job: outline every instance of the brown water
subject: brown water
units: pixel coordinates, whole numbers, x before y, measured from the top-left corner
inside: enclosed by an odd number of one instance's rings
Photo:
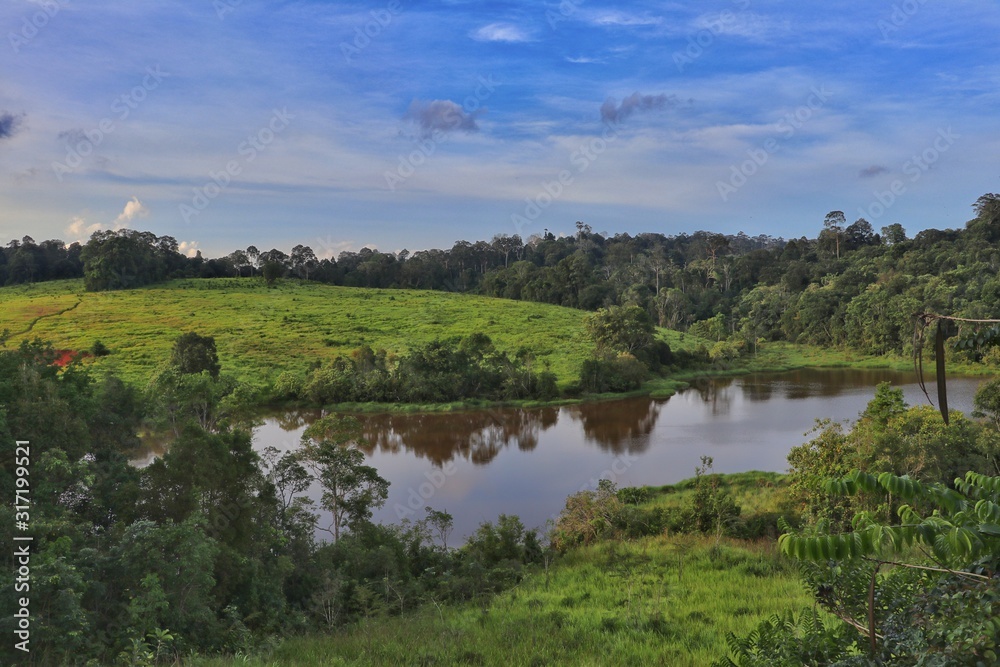
[[[878,370],[811,370],[704,380],[668,399],[637,398],[554,408],[481,410],[449,413],[356,415],[362,423],[368,460],[391,484],[388,502],[374,517],[384,522],[422,518],[425,505],[450,512],[456,520],[452,540],[459,545],[481,523],[502,513],[519,515],[527,527],[540,527],[557,515],[568,495],[583,489],[593,489],[601,478],[610,478],[620,486],[670,484],[692,476],[701,456],[712,456],[717,472],[785,471],[788,449],[807,441],[817,419],[853,421],[871,399],[878,382],[888,381],[902,388],[910,405],[927,403],[912,374]],[[256,449],[272,446],[284,451],[296,448],[305,426],[319,416],[319,411],[292,411],[268,417],[253,435]],[[948,382],[950,407],[965,412],[971,411],[973,395],[981,379],[952,377]],[[144,465],[162,452],[165,445],[147,437],[148,449],[134,463]]]
[[[785,471],[788,449],[805,442],[817,419],[854,420],[870,400],[878,383],[886,380],[902,388],[909,404],[927,403],[910,372],[839,370],[810,370],[706,380],[666,400],[639,398],[554,408],[482,410],[450,413],[358,415],[364,429],[368,459],[391,484],[388,502],[374,518],[386,522],[421,518],[425,506],[447,511],[455,517],[454,544],[460,544],[482,521],[493,520],[501,513],[519,515],[527,527],[541,527],[559,512],[567,496],[582,489],[594,489],[599,478],[610,478],[620,486],[668,484],[693,476],[702,455],[713,456],[716,472]],[[319,413],[306,411],[273,416],[255,432],[255,447],[297,448],[303,428]],[[953,409],[969,412],[979,379],[953,378],[949,380],[949,403]]]

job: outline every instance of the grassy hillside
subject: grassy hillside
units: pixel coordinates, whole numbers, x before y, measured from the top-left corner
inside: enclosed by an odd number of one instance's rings
[[[608,542],[572,551],[549,570],[531,575],[516,588],[498,596],[485,605],[430,606],[405,617],[376,617],[327,637],[310,637],[285,640],[272,653],[250,657],[195,660],[200,667],[352,665],[634,665],[705,666],[727,654],[725,638],[730,631],[743,636],[772,614],[801,610],[812,602],[794,574],[794,567],[776,553],[774,542],[726,541],[716,550],[711,539],[692,536],[660,537],[625,542]]]
[[[168,358],[173,340],[182,332],[193,331],[216,337],[223,369],[243,379],[260,378],[288,369],[303,369],[313,361],[327,359],[365,344],[397,353],[432,339],[481,331],[489,335],[501,349],[514,350],[525,345],[551,366],[563,384],[575,378],[580,364],[591,348],[582,328],[583,312],[554,306],[430,291],[354,289],[284,280],[275,288],[267,289],[259,279],[216,279],[208,280],[182,280],[130,291],[85,293],[81,281],[64,281],[0,289],[0,329],[9,328],[13,334],[8,347],[27,337],[40,336],[62,349],[86,350],[98,339],[113,351],[112,356],[92,361],[97,367],[114,368],[127,379],[141,380]]]
[[[549,305],[443,292],[349,288],[286,280],[269,290],[260,279],[184,279],[130,291],[86,293],[80,280],[0,288],[0,330],[9,329],[12,334],[7,346],[17,345],[22,339],[39,336],[61,349],[88,350],[97,339],[113,351],[111,356],[88,361],[101,369],[113,369],[126,379],[143,382],[167,358],[174,339],[188,330],[215,337],[224,371],[243,379],[263,379],[285,370],[303,370],[314,361],[327,359],[365,345],[398,353],[437,338],[483,332],[490,336],[501,350],[514,351],[523,346],[533,350],[540,362],[549,364],[563,386],[577,379],[581,364],[594,348],[583,328],[584,311]],[[660,334],[675,347],[682,335],[664,330]],[[685,345],[696,344],[698,339],[688,336]]]

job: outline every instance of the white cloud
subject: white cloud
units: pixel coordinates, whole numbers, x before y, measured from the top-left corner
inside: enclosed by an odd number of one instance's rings
[[[126,204],[121,214],[114,220],[113,224],[115,229],[127,227],[132,220],[137,217],[144,217],[149,214],[149,209],[143,205],[137,197],[133,196]]]
[[[183,241],[178,244],[178,250],[180,252],[188,257],[192,258],[197,256],[199,249],[199,242],[195,241]]]
[[[659,17],[643,16],[614,10],[591,13],[585,17],[585,20],[593,25],[600,26],[620,26],[624,27],[647,26],[656,26],[661,24],[663,19]]]
[[[482,27],[472,33],[472,38],[478,41],[489,42],[526,42],[531,40],[530,36],[520,27],[509,23],[493,23]]]
[[[66,229],[66,233],[74,237],[74,240],[82,242],[88,240],[93,233],[100,230],[103,226],[99,223],[88,224],[84,218],[79,216],[74,216],[70,224]]]
[[[99,223],[88,223],[83,216],[74,216],[65,232],[80,241],[86,241],[95,232],[105,229],[122,229],[128,226],[131,221],[137,217],[145,217],[150,211],[137,197],[133,196],[125,205],[122,211],[109,226]]]

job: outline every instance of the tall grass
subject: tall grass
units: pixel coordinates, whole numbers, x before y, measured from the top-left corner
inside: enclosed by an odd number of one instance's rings
[[[570,552],[549,570],[533,573],[517,587],[481,605],[471,604],[453,607],[428,605],[410,616],[373,618],[331,635],[287,639],[271,651],[241,661],[230,658],[203,659],[192,662],[200,667],[340,665],[667,665],[674,667],[706,665],[726,654],[726,633],[747,634],[766,616],[808,606],[812,600],[796,579],[791,565],[775,552],[774,543],[725,541],[719,548],[713,548],[714,540],[691,536],[660,537],[628,542],[607,542]]]

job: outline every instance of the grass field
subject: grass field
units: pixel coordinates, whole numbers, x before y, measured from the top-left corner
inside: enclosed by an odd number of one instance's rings
[[[492,599],[487,605],[427,606],[409,616],[371,619],[332,635],[287,639],[270,652],[249,657],[202,659],[190,663],[201,667],[349,665],[664,665],[672,667],[705,666],[726,654],[725,636],[730,632],[745,636],[765,617],[810,606],[811,598],[796,578],[792,565],[778,555],[773,542],[743,542],[726,540],[715,550],[711,539],[689,536],[647,538],[630,542],[607,542],[570,552],[546,573],[533,573],[517,587]]]
[[[0,331],[10,330],[9,347],[38,336],[60,349],[87,350],[98,340],[113,351],[110,356],[85,361],[99,371],[113,371],[128,381],[143,383],[168,359],[172,342],[182,333],[191,331],[215,337],[224,371],[244,381],[266,382],[286,370],[301,372],[314,362],[329,359],[364,345],[398,354],[435,339],[481,332],[489,335],[500,349],[511,353],[525,346],[555,373],[561,388],[577,381],[581,364],[594,350],[583,325],[586,312],[552,305],[443,292],[349,288],[286,280],[268,289],[259,278],[178,280],[134,290],[114,292],[85,292],[81,279],[0,288]],[[703,369],[651,380],[638,394],[671,395],[695,377],[810,367],[887,367],[905,370],[912,368],[912,359],[897,357],[872,357],[846,351],[783,343],[769,343],[723,370]],[[712,346],[712,341],[660,328],[657,334],[676,350]],[[968,373],[983,369],[954,365],[953,373]]]
[[[84,292],[82,281],[62,281],[0,289],[0,330],[11,329],[10,346],[37,335],[61,349],[86,350],[98,339],[114,352],[111,356],[90,361],[98,368],[114,369],[127,380],[143,381],[168,358],[173,339],[188,330],[215,337],[224,371],[243,379],[262,379],[285,370],[303,370],[313,361],[327,359],[365,344],[398,353],[436,338],[482,332],[490,336],[498,347],[511,352],[526,346],[566,384],[577,378],[581,362],[593,349],[583,330],[584,312],[550,305],[430,291],[357,289],[283,280],[276,288],[267,289],[259,279],[214,279],[210,280],[181,280],[129,291],[93,293]]]
[[[594,349],[582,325],[586,312],[552,305],[434,291],[349,288],[286,280],[268,289],[259,278],[179,280],[129,291],[86,293],[80,279],[0,288],[0,331],[10,329],[9,347],[38,336],[60,349],[88,350],[97,339],[113,351],[110,356],[86,361],[100,370],[113,370],[127,380],[143,382],[168,358],[172,343],[182,332],[193,331],[216,338],[223,370],[242,380],[265,380],[285,370],[302,371],[315,361],[329,359],[363,345],[398,353],[435,339],[481,332],[488,334],[500,349],[511,352],[525,346],[556,374],[561,387],[577,380],[581,364]],[[661,328],[659,335],[676,349],[697,347],[703,340]]]

